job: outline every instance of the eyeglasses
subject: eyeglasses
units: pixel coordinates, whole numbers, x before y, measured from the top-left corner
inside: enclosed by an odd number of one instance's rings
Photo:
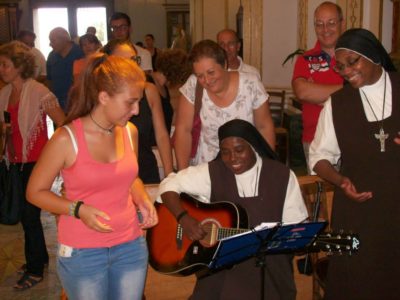
[[[132,60],[136,62],[140,67],[141,63],[141,57],[137,55],[136,56],[132,56],[131,59]]]
[[[111,31],[115,32],[116,31],[122,30],[126,30],[130,27],[129,26],[125,24],[123,24],[119,25],[111,26]]]
[[[360,54],[358,57],[348,60],[346,64],[342,64],[337,62],[335,66],[333,66],[333,70],[338,73],[342,73],[346,68],[353,67],[357,64],[362,56]]]
[[[336,19],[333,19],[329,20],[325,23],[321,21],[316,21],[314,24],[315,28],[318,30],[322,30],[326,27],[328,29],[335,29],[335,28],[340,21],[341,20]]]

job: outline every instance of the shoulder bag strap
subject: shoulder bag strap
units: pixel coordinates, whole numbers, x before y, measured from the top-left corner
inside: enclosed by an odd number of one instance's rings
[[[199,82],[199,80],[196,81],[195,93],[194,110],[194,116],[198,115],[200,111],[202,104],[203,88]]]
[[[7,145],[9,148],[9,150],[12,156],[14,156],[15,152],[14,146],[13,146],[12,142],[10,142],[11,131],[11,127],[10,124],[6,125],[4,136],[4,143],[2,152],[2,156],[3,158],[6,154]]]
[[[2,151],[1,156],[2,159],[5,155],[7,145],[8,139],[7,129],[5,129],[4,132],[4,142]]]

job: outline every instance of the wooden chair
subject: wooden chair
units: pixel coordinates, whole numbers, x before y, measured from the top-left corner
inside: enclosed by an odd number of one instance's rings
[[[330,231],[330,220],[333,196],[334,186],[317,176],[309,175],[307,176],[300,176],[298,179],[304,200],[311,219],[315,212],[317,199],[319,193],[320,203],[318,211],[316,212],[317,220],[325,220],[329,222],[326,230]],[[311,262],[312,272],[311,274],[312,278],[312,300],[322,300],[326,281],[326,277],[327,265],[329,260],[325,253],[312,253],[308,256]]]
[[[272,118],[274,122],[275,127],[276,143],[276,150],[279,155],[280,159],[283,163],[287,164],[289,160],[289,135],[287,129],[283,127],[284,115],[284,109],[285,99],[286,93],[284,89],[280,91],[266,91],[269,95],[269,105]]]
[[[297,101],[296,97],[290,97],[290,99],[292,102],[292,106],[301,111],[302,111],[302,104],[298,99]]]

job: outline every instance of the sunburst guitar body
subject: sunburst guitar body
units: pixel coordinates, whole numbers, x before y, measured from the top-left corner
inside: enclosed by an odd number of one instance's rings
[[[146,237],[148,242],[149,254],[149,263],[158,272],[171,275],[182,276],[189,275],[202,270],[207,270],[207,265],[212,259],[218,245],[220,239],[248,230],[248,222],[247,215],[243,209],[233,203],[229,202],[203,203],[183,193],[181,197],[183,207],[189,214],[200,222],[203,228],[207,233],[206,237],[202,240],[198,241],[192,241],[183,234],[182,228],[168,209],[162,204],[157,203],[156,206],[159,222],[156,226],[148,230]]]

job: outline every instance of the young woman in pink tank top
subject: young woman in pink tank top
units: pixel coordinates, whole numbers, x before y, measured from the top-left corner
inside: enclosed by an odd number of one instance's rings
[[[80,83],[73,88],[70,101],[71,105],[65,126],[57,131],[44,149],[31,176],[27,190],[27,197],[30,202],[46,210],[60,215],[58,226],[59,248],[57,258],[57,268],[62,284],[70,299],[141,299],[146,276],[148,252],[141,230],[155,225],[158,221],[156,212],[138,176],[137,155],[137,129],[128,121],[131,116],[139,113],[139,101],[142,97],[145,80],[144,74],[134,62],[127,59],[99,54],[95,54],[90,60]],[[61,197],[50,191],[52,182],[61,171],[64,180],[65,196]],[[137,210],[143,218],[139,220]]]

